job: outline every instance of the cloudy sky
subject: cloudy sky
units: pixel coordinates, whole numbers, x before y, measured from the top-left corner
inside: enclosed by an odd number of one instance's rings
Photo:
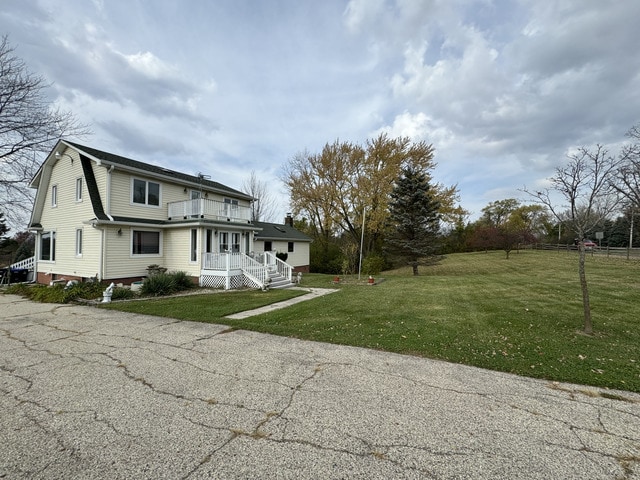
[[[617,151],[629,127],[640,122],[640,0],[59,0],[1,0],[0,34],[5,34],[32,71],[51,81],[50,99],[91,126],[93,134],[79,142],[104,150],[193,174],[200,172],[237,189],[253,170],[272,185],[272,193],[280,198],[279,217],[287,211],[288,199],[277,176],[289,158],[301,151],[319,152],[325,143],[338,139],[361,143],[383,131],[433,143],[436,153],[435,181],[459,186],[462,205],[476,216],[488,202],[522,195],[518,188],[540,185],[563,162],[571,148],[602,143]]]

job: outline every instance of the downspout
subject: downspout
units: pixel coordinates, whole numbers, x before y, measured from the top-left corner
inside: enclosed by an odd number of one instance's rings
[[[106,241],[106,228],[100,228],[101,232],[100,244],[100,249],[99,280],[102,281],[105,275],[104,268],[105,263],[106,265],[106,253],[105,249]],[[107,169],[106,188],[106,196],[105,200],[106,206],[106,216],[112,221],[114,220],[110,213],[111,201],[111,195],[112,173],[116,165],[112,165]]]
[[[105,213],[110,220],[113,221],[113,218],[110,213],[111,199],[111,174],[115,167],[116,166],[112,165],[107,169],[106,190],[106,196],[105,200],[106,206],[106,211]]]
[[[101,243],[100,250],[101,250],[99,270],[99,279],[101,282],[104,278],[104,267],[106,254],[105,249],[105,243],[106,230],[105,228],[101,228]]]
[[[40,254],[40,252],[41,232],[36,232],[36,233],[34,249],[34,276],[33,280],[37,285],[38,281],[38,261]]]
[[[105,229],[100,227],[94,222],[92,222],[91,225],[92,228],[100,230],[100,235],[99,258],[99,263],[97,275],[98,281],[102,281],[104,277],[104,266],[105,254],[104,250],[105,240]]]

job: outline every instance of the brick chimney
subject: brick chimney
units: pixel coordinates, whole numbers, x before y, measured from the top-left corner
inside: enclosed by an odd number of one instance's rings
[[[291,213],[287,213],[287,215],[284,220],[284,224],[293,227],[293,218]]]

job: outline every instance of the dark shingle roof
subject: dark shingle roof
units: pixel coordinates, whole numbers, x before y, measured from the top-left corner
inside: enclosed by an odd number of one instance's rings
[[[255,240],[278,240],[297,241],[310,242],[313,240],[308,236],[287,224],[279,224],[260,222],[252,222],[257,227],[262,228],[262,231],[255,233]]]
[[[108,220],[108,218],[104,211],[103,205],[101,199],[93,170],[91,166],[91,160],[84,155],[80,154],[80,159],[86,183],[94,213],[99,220]]]
[[[65,140],[66,143],[98,159],[107,163],[148,172],[152,174],[173,178],[178,181],[197,185],[202,184],[202,186],[221,192],[231,194],[242,198],[251,199],[252,197],[244,193],[226,186],[217,182],[205,179],[201,179],[197,176],[190,175],[168,169],[154,165],[138,161],[125,157],[106,152]]]

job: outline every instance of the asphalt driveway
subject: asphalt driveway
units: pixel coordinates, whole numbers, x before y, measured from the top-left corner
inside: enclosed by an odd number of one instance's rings
[[[252,478],[259,479],[463,479],[468,478],[551,479],[640,479],[640,395],[565,384],[558,384],[420,358],[286,338],[245,331],[231,331],[228,327],[102,310],[93,307],[38,304],[13,296],[0,294],[0,478],[217,479]]]

